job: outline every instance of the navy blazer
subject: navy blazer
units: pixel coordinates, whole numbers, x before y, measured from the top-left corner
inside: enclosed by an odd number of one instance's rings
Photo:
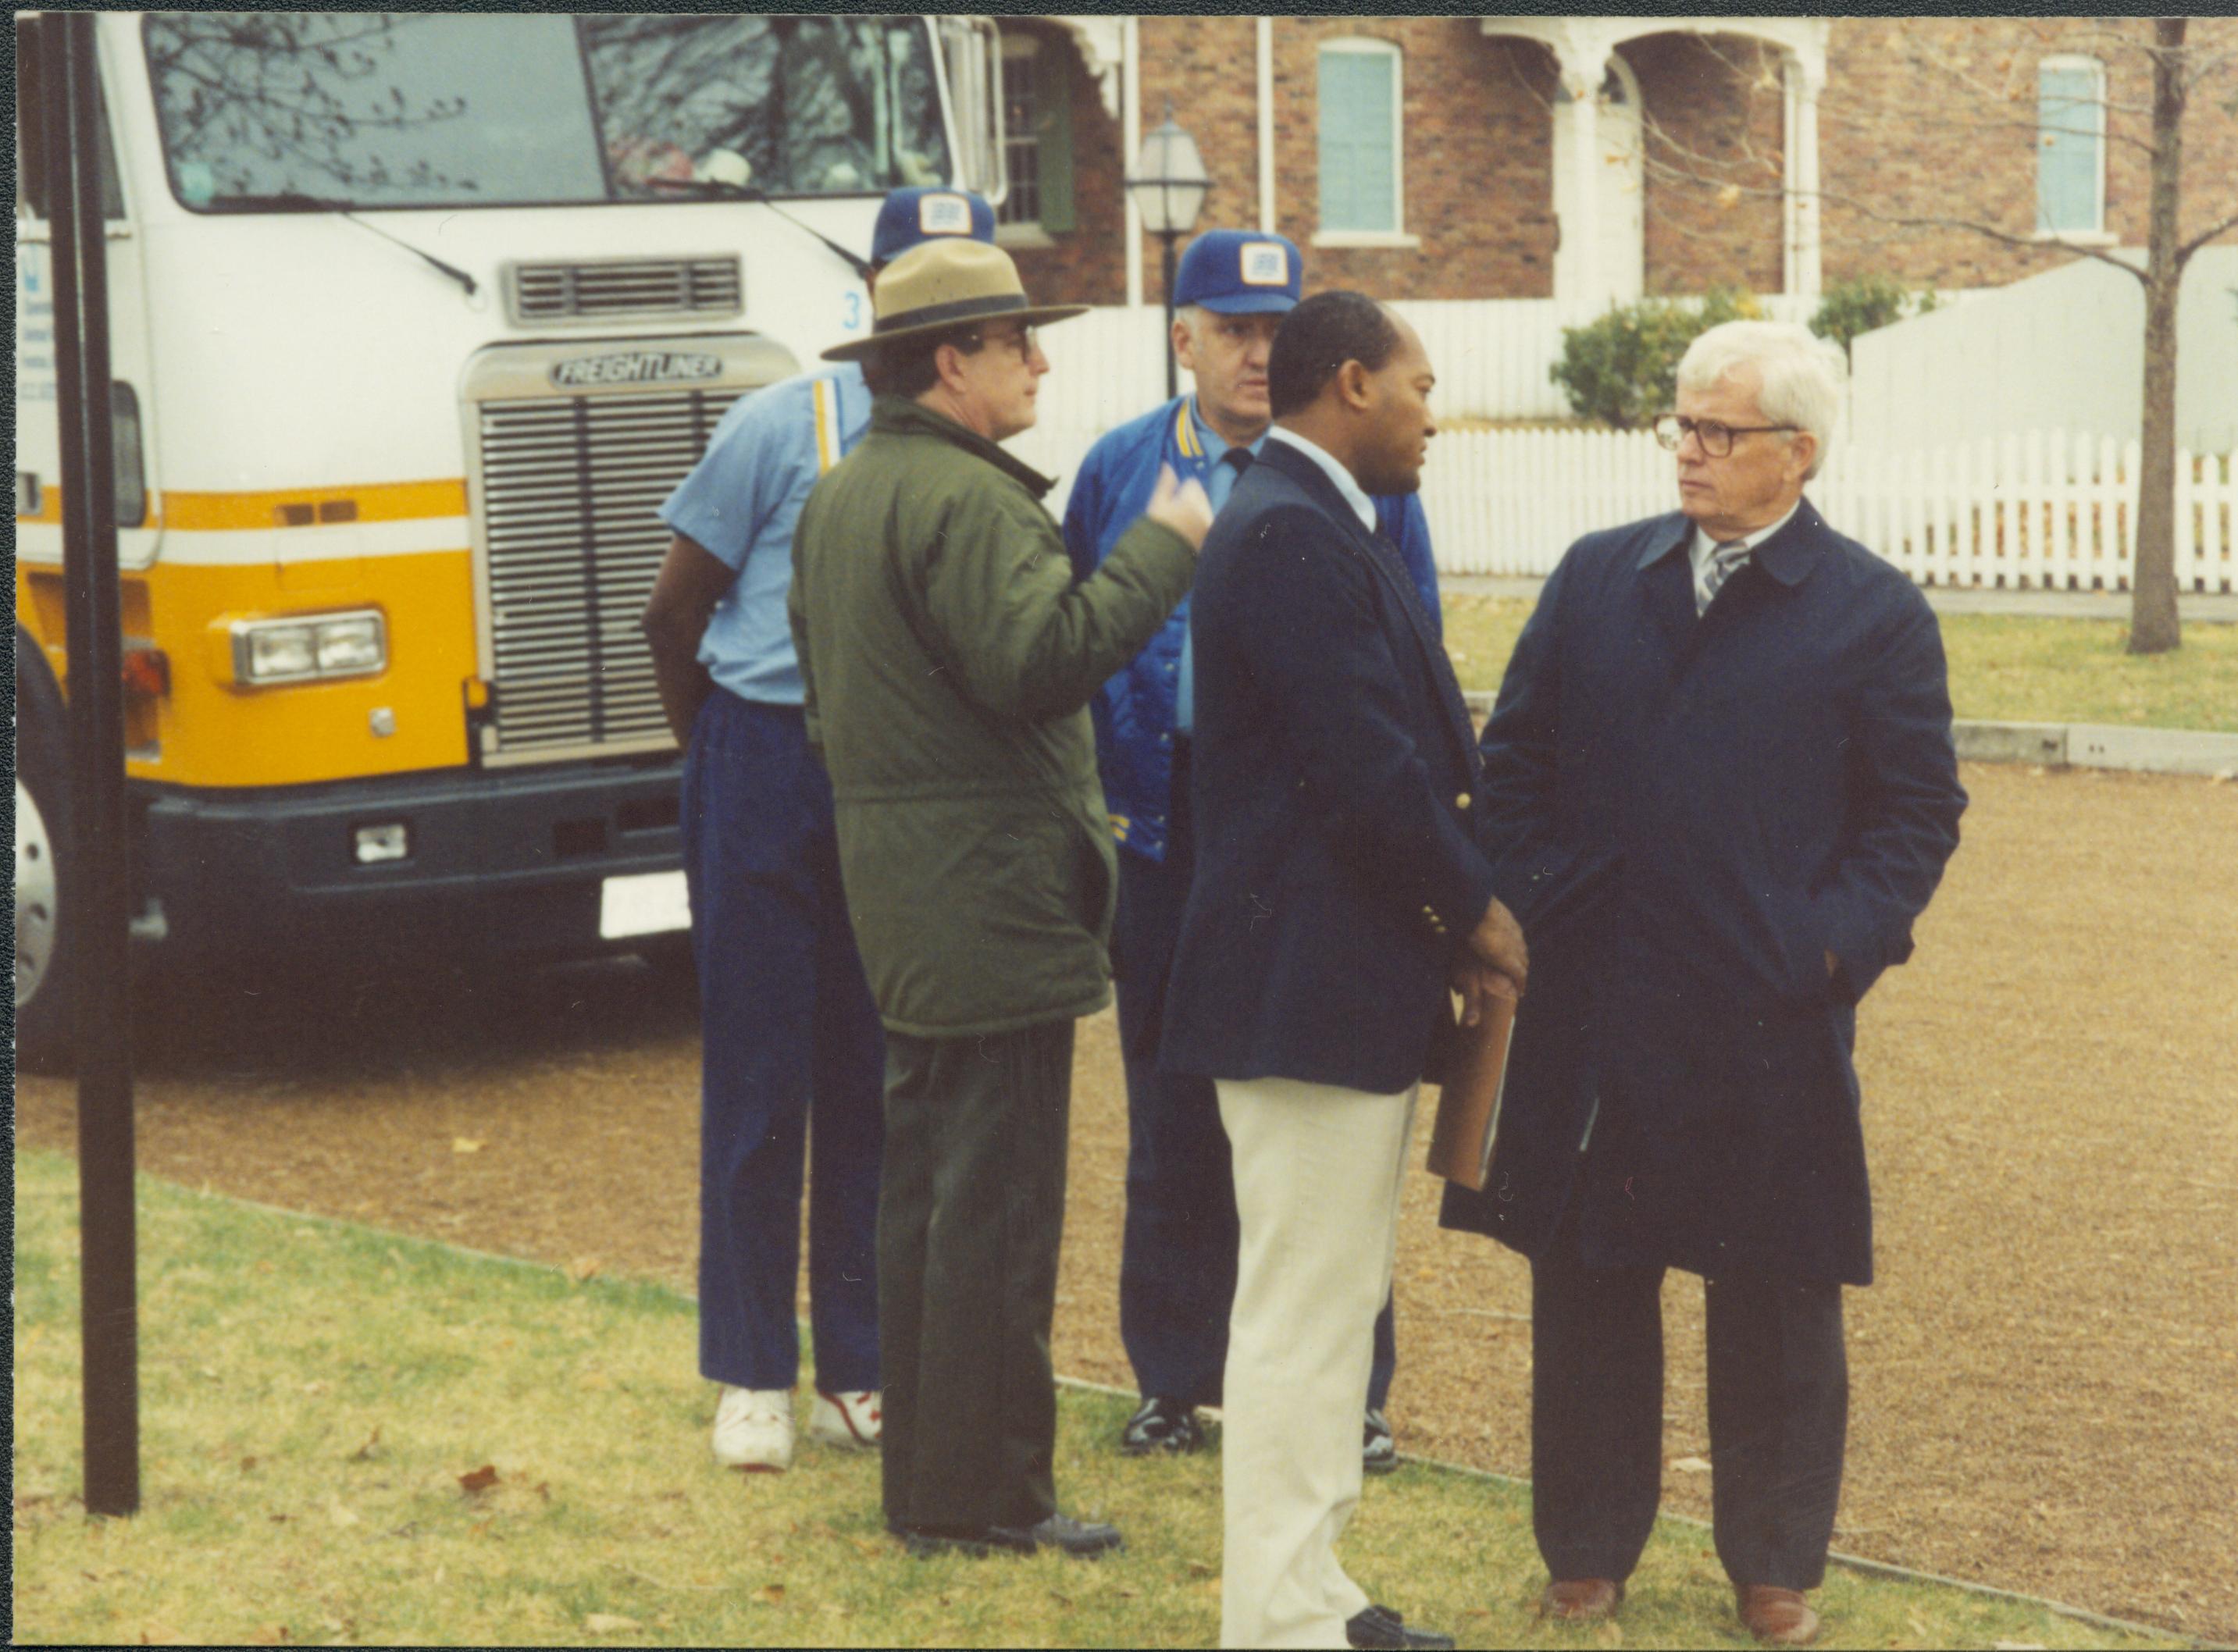
[[[1423,1078],[1434,1037],[1452,1026],[1447,978],[1455,951],[1492,900],[1492,869],[1471,838],[1479,762],[1471,720],[1434,625],[1394,547],[1365,527],[1312,459],[1275,439],[1240,479],[1203,545],[1191,600],[1195,706],[1191,795],[1197,858],[1166,998],[1162,1063],[1171,1072],[1235,1080],[1280,1077],[1389,1094]]]
[[[1519,1014],[1498,1153],[1486,1193],[1449,1190],[1443,1219],[1537,1252],[1575,1191],[1588,1262],[1765,1272],[1863,1285],[1871,1279],[1870,1204],[1851,1051],[1856,1000],[1912,949],[1911,931],[1956,846],[1962,809],[1939,629],[1923,595],[1890,564],[1828,527],[1807,499],[1696,618],[1688,551],[1693,525],[1676,513],[1580,539],[1551,577],[1518,642],[1483,740],[1486,790],[1479,836],[1532,948],[1532,986]]]

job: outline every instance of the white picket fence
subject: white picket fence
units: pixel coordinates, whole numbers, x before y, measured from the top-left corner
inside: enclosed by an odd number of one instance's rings
[[[1827,469],[1809,492],[1827,519],[1925,584],[2042,589],[2128,589],[2136,518],[2138,445],[2054,432],[1916,449],[1857,449],[1837,439]],[[1674,509],[1673,461],[1645,432],[1447,429],[1434,441],[1422,493],[1441,568],[1454,574],[1544,575],[1580,534]],[[1021,459],[1059,479],[1048,504],[1061,517],[1078,461],[1098,436],[1164,400],[1166,359],[1161,310],[1101,308],[1042,332],[1053,371],[1042,383],[1037,425],[1009,444]],[[1559,349],[1560,327],[1583,318],[1550,300],[1400,302],[1397,307],[1420,332],[1440,378],[1432,406],[1442,419],[1550,417],[1568,411],[1546,373]],[[2238,591],[2238,457],[2182,454],[2178,465],[2176,578],[2181,591]],[[1778,296],[1761,301],[1781,319],[1802,319],[1809,301]]]
[[[2133,565],[2139,472],[2139,446],[2036,432],[2029,436],[1896,453],[1835,447],[1826,469],[1808,491],[1824,517],[1925,585],[2049,590],[2128,590]],[[1424,477],[1423,499],[1441,569],[1453,573],[1544,575],[1581,533],[1675,509],[1672,458],[1645,433],[1460,431],[1438,438]],[[2180,591],[2238,591],[2238,456],[2178,454],[2175,577]]]
[[[1393,305],[1420,333],[1439,378],[1432,408],[1440,418],[1525,420],[1566,417],[1572,410],[1548,371],[1560,354],[1562,328],[1592,320],[1595,310],[1550,300],[1401,301]],[[1022,454],[1063,455],[1082,432],[1100,432],[1162,400],[1165,391],[1164,320],[1161,307],[1102,307],[1041,333],[1053,370],[1041,387],[1041,438],[1022,438],[1016,446]],[[1767,314],[1782,320],[1807,320],[1818,301],[1780,294],[1758,298]]]

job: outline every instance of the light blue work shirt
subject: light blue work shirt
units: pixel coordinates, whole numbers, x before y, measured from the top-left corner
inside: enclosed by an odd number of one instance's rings
[[[1216,517],[1231,494],[1241,472],[1225,458],[1232,446],[1199,415],[1195,397],[1190,398],[1191,423],[1208,462],[1204,483],[1212,511]],[[1193,647],[1185,631],[1175,693],[1175,728],[1184,736],[1193,731]],[[1255,459],[1264,446],[1268,433],[1247,446]]]
[[[794,527],[815,481],[860,441],[869,426],[871,398],[858,364],[842,363],[786,380],[743,397],[719,420],[699,462],[660,508],[660,519],[673,531],[698,543],[738,574],[712,613],[697,654],[717,685],[747,701],[798,706],[805,698],[786,611]]]

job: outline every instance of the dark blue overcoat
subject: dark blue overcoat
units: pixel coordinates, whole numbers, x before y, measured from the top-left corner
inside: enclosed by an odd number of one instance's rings
[[[1884,969],[1909,957],[1913,929],[1956,846],[1962,809],[1939,627],[1923,595],[1893,566],[1828,527],[1807,499],[1696,618],[1687,547],[1693,526],[1678,513],[1586,537],[1559,565],[1519,641],[1482,741],[1485,797],[1478,835],[1532,948],[1531,988],[1519,1015],[1496,1160],[1485,1193],[1449,1188],[1441,1219],[1535,1254],[1574,1195],[1587,1261],[1868,1284],[1871,1272],[1870,1199],[1852,1054],[1856,1004]]]
[[[1162,1060],[1168,1071],[1222,1079],[1285,1078],[1393,1094],[1421,1079],[1452,1020],[1447,979],[1456,948],[1491,902],[1493,870],[1471,839],[1478,752],[1467,710],[1433,624],[1394,546],[1365,527],[1310,457],[1273,439],[1237,485],[1204,543],[1191,597],[1195,709],[1191,797],[1197,857],[1166,997]]]

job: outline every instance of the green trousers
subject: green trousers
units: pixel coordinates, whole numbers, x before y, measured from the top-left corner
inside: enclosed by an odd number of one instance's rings
[[[996,1035],[930,1040],[889,1032],[886,1041],[885,1140],[877,1222],[884,1508],[888,1526],[954,1532],[1034,1524],[1056,1511],[1052,1464],[1056,1412],[1049,1345],[1063,1210],[1074,1022],[1064,1021]]]

